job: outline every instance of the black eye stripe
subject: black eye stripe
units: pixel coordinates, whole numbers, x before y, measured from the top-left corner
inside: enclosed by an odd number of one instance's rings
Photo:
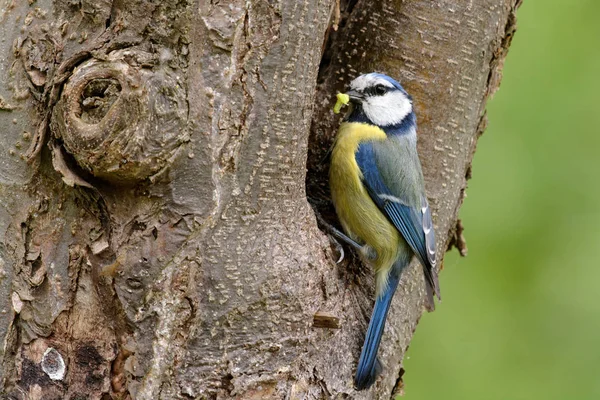
[[[388,92],[391,88],[381,84],[377,85],[368,87],[364,90],[364,94],[374,96],[383,95]]]

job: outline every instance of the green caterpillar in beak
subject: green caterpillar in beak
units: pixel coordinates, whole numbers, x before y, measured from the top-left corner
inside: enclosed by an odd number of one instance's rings
[[[349,104],[350,99],[349,95],[348,95],[344,93],[338,93],[336,96],[337,100],[333,110],[335,114],[338,114],[343,106]]]

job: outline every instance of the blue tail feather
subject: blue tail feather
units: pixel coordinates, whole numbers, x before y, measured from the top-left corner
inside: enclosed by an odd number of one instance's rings
[[[355,377],[355,385],[360,390],[368,388],[374,383],[382,368],[377,357],[378,350],[383,332],[388,311],[394,294],[398,285],[400,278],[400,273],[404,266],[397,262],[393,267],[388,280],[388,286],[384,293],[377,297],[368,328],[359,361],[357,371]]]

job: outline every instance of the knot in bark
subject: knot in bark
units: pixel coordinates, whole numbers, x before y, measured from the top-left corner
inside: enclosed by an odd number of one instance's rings
[[[64,86],[61,96],[53,111],[51,125],[54,136],[61,140],[66,151],[71,154],[80,167],[94,176],[109,181],[118,183],[135,182],[151,177],[169,165],[174,159],[183,143],[189,140],[187,133],[187,105],[185,89],[173,72],[149,62],[153,57],[140,51],[121,50],[110,53],[106,60],[91,59],[78,66]]]

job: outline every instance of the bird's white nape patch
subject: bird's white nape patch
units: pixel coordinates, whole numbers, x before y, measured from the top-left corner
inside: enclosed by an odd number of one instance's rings
[[[369,87],[373,87],[377,85],[381,85],[389,88],[393,88],[395,86],[391,82],[381,77],[374,74],[366,74],[358,77],[353,80],[350,84],[350,89],[361,92],[365,90],[365,89]]]
[[[408,97],[400,90],[393,90],[383,95],[375,96],[368,96],[362,103],[362,107],[367,117],[375,124],[379,126],[387,126],[399,124],[412,112],[412,104]]]

